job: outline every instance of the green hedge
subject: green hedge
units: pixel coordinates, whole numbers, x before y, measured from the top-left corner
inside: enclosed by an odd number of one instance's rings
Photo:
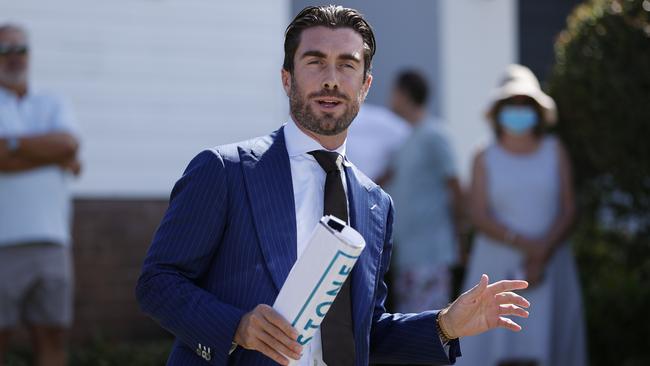
[[[592,0],[578,6],[568,18],[566,30],[561,33],[556,43],[556,63],[548,84],[550,93],[558,104],[560,119],[557,131],[567,145],[573,160],[576,178],[580,218],[573,241],[575,246],[583,284],[587,316],[591,365],[650,365],[650,318],[647,314],[650,309],[650,141],[650,19],[650,0]]]

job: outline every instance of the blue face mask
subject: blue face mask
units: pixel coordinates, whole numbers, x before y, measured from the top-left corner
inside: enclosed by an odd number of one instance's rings
[[[509,132],[513,134],[524,134],[537,124],[538,120],[538,115],[534,108],[527,106],[517,106],[507,105],[502,107],[498,115],[498,122]]]

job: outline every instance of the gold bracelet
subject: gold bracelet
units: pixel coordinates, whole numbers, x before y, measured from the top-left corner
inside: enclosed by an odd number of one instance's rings
[[[458,338],[452,338],[449,334],[444,328],[442,324],[440,316],[442,312],[442,310],[438,315],[437,319],[436,319],[438,331],[439,331],[439,336],[442,338],[443,344]]]

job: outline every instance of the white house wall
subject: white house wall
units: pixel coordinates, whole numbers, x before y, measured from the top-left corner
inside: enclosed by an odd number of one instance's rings
[[[123,0],[101,1],[73,0],[57,1],[21,0],[0,2],[0,22],[12,21],[26,26],[30,32],[32,47],[32,80],[36,86],[60,93],[74,105],[82,138],[83,177],[74,187],[77,195],[99,197],[166,197],[189,160],[203,148],[267,133],[286,121],[288,108],[280,80],[283,35],[288,19],[289,0],[223,1],[199,0]]]
[[[467,183],[469,179],[472,158],[478,147],[484,144],[491,139],[492,133],[484,117],[491,91],[495,88],[507,65],[517,61],[517,0],[440,0],[440,8],[441,36],[440,47],[442,87],[438,95],[442,100],[442,115],[449,124],[450,132],[457,154],[461,179]]]

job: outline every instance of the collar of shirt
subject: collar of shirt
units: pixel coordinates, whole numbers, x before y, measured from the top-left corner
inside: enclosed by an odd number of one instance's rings
[[[345,157],[347,138],[341,146],[334,150],[330,150],[326,149],[315,140],[299,129],[293,119],[290,119],[284,126],[284,134],[287,151],[290,158],[299,156],[315,150],[321,150],[334,151]],[[310,154],[308,157],[315,160]]]
[[[33,95],[33,91],[29,87],[27,90],[26,94],[21,98],[20,98],[13,92],[9,90],[4,87],[0,86],[0,100],[4,100],[9,99],[15,101],[20,99],[25,100],[29,98]]]

